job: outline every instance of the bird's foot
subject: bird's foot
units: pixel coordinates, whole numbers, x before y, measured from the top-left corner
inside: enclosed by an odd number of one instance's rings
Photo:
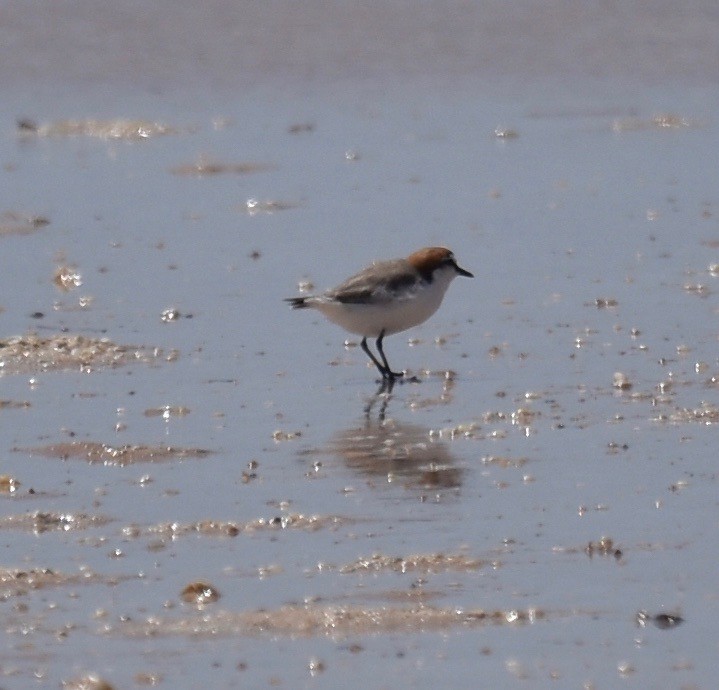
[[[408,376],[406,372],[396,372],[389,370],[384,370],[382,373],[382,378],[381,382],[388,383],[420,383],[420,379],[415,376]]]

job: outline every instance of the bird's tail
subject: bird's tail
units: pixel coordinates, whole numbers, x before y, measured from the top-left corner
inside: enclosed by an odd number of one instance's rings
[[[309,305],[306,303],[307,297],[292,297],[290,298],[285,298],[284,301],[289,303],[293,309],[307,308]]]

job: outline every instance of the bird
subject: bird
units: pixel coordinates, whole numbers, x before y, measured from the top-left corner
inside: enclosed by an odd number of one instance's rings
[[[445,247],[434,246],[420,249],[401,259],[377,261],[335,287],[321,294],[284,298],[295,309],[313,308],[319,311],[330,321],[350,332],[362,336],[361,347],[381,374],[383,382],[392,382],[403,377],[405,372],[392,371],[383,348],[384,337],[409,329],[422,323],[437,311],[449,285],[456,276],[474,278],[473,274],[458,265],[452,251]],[[372,352],[367,342],[367,338],[375,338],[379,358]]]

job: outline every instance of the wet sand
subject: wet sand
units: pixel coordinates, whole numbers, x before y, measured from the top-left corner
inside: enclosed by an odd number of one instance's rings
[[[716,283],[719,274],[716,37],[719,19],[710,3],[603,11],[566,2],[389,4],[357,6],[276,2],[240,5],[55,3],[29,11],[24,3],[10,2],[0,28],[1,141],[0,271],[0,531],[4,555],[0,584],[5,609],[0,684],[4,687],[419,687],[573,687],[714,687],[716,672],[716,425],[719,420]],[[281,301],[302,287],[327,288],[375,258],[400,256],[426,244],[447,244],[476,279],[452,285],[441,309],[426,325],[386,339],[389,360],[419,379],[382,392],[356,340],[314,314],[294,313]]]

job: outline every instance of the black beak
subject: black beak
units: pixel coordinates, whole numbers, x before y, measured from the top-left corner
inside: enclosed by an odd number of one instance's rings
[[[473,278],[474,276],[472,273],[462,268],[455,262],[454,267],[457,273],[462,276],[467,277]]]

